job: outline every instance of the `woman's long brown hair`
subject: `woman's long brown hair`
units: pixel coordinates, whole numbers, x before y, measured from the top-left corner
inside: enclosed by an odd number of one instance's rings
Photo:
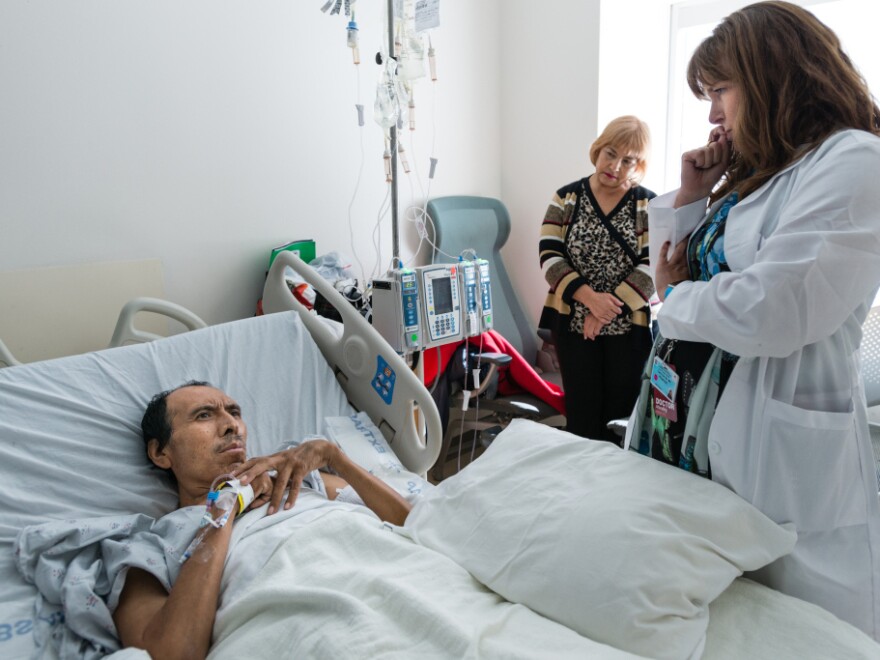
[[[836,34],[805,9],[787,2],[771,1],[750,5],[728,16],[695,51],[688,65],[687,82],[697,98],[708,98],[708,89],[717,82],[730,81],[740,86],[740,108],[734,131],[734,155],[722,181],[711,196],[712,202],[737,189],[743,198],[758,188],[779,171],[821,143],[831,134],[841,129],[854,128],[880,135],[880,111],[864,80],[842,48]]]

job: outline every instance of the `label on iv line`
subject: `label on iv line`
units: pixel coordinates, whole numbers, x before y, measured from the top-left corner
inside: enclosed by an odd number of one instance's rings
[[[480,376],[481,368],[473,368],[472,373],[473,381],[475,390],[479,390],[481,386],[481,381]]]

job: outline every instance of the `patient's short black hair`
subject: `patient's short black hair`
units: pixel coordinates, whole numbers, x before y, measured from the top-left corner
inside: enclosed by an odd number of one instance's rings
[[[214,387],[209,383],[205,381],[190,380],[176,387],[164,391],[154,395],[148,404],[142,419],[141,426],[145,447],[149,446],[150,440],[155,439],[159,442],[158,447],[160,451],[168,444],[172,431],[170,421],[167,416],[167,397],[172,393],[180,389],[187,387],[201,386]]]

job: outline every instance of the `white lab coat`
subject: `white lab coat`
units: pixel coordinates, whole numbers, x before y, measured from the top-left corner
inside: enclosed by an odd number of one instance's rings
[[[730,209],[723,246],[731,272],[717,275],[709,281],[678,284],[658,313],[659,328],[664,337],[711,343],[740,357],[716,410],[708,438],[712,479],[724,484],[779,523],[794,523],[799,535],[794,551],[753,576],[771,587],[818,604],[880,640],[880,508],[876,467],[868,430],[864,389],[859,370],[861,327],[880,283],[880,139],[862,131],[846,130],[838,133]],[[706,200],[675,210],[673,193],[656,198],[649,207],[649,220],[671,213],[675,222],[693,222],[694,214],[705,215]]]

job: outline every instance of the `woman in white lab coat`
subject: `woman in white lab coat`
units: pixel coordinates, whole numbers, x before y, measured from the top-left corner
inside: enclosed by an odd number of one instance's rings
[[[638,425],[639,406],[633,418],[638,435],[627,440],[633,449],[706,475],[732,489],[778,523],[793,523],[799,535],[794,551],[753,576],[774,588],[820,605],[880,640],[880,509],[877,473],[868,432],[865,397],[859,369],[860,330],[880,282],[880,111],[832,31],[804,9],[779,1],[751,5],[727,17],[695,51],[687,73],[694,94],[711,102],[709,120],[715,125],[708,145],[683,154],[681,189],[655,199],[649,207],[650,232],[658,224],[696,227],[689,240],[654,255],[656,288],[664,304],[658,316],[660,335],[648,374],[661,386],[650,389],[647,422]],[[706,422],[688,426],[690,418]]]

